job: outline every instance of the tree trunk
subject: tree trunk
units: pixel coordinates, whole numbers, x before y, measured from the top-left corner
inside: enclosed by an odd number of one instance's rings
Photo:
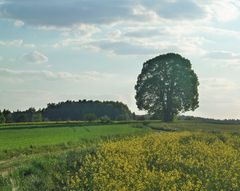
[[[164,122],[172,122],[174,117],[172,113],[173,112],[168,111],[170,110],[165,110],[167,111],[164,111],[164,115],[163,118]]]
[[[172,111],[173,110],[172,106],[173,108],[172,99],[172,89],[170,89],[167,93],[166,108],[165,106],[164,117],[164,121],[167,122],[172,122],[174,117],[174,115]]]

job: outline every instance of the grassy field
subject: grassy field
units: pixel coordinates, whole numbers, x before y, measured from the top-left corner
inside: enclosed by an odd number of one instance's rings
[[[159,121],[146,121],[142,122],[115,122],[111,124],[71,122],[25,123],[0,125],[0,173],[0,190],[12,190],[12,188],[19,190],[114,190],[164,190],[220,190],[221,186],[225,190],[240,190],[240,167],[238,161],[240,157],[240,125],[227,124],[205,123],[201,121],[177,121],[173,123],[163,123]]]
[[[240,124],[233,124],[215,123],[208,123],[201,121],[177,121],[173,123],[163,123],[158,121],[158,122],[153,121],[149,121],[148,126],[156,130],[162,130],[166,131],[170,130],[175,131],[194,131],[213,132],[223,132],[236,133],[240,133]]]
[[[76,142],[83,140],[88,140],[97,138],[102,137],[106,137],[116,135],[125,135],[135,133],[142,131],[142,129],[136,128],[130,128],[130,125],[126,124],[127,125],[108,125],[86,126],[68,126],[67,123],[65,127],[43,127],[45,128],[35,127],[28,128],[22,127],[17,127],[17,125],[8,129],[0,128],[0,152],[4,150],[18,149],[22,149],[31,146],[55,145],[63,143]]]
[[[24,154],[40,152],[45,152],[58,149],[71,148],[71,147],[84,145],[88,142],[92,142],[101,139],[105,139],[113,137],[119,137],[133,134],[137,134],[146,131],[141,128],[134,128],[129,124],[116,124],[106,125],[98,124],[92,123],[94,124],[79,122],[74,122],[68,123],[40,123],[32,124],[34,123],[4,125],[0,126],[0,159],[3,159],[16,156],[20,154]]]

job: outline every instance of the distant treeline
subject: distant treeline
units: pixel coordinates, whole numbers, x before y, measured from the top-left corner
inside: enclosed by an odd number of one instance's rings
[[[126,105],[120,102],[105,101],[78,100],[80,101],[69,101],[57,103],[57,104],[53,103],[49,103],[46,108],[38,110],[31,108],[25,111],[17,111],[13,112],[6,110],[0,111],[0,123],[7,122],[7,123],[12,122],[27,122],[50,121],[55,121],[86,120],[90,121],[99,119],[104,121],[113,120],[129,120],[134,118],[134,116]]]
[[[37,110],[34,108],[30,108],[24,111],[16,111],[12,112],[8,110],[4,109],[3,111],[0,111],[0,123],[29,122],[54,121],[72,121],[83,120],[87,121],[100,120],[103,122],[108,122],[112,120],[122,121],[127,120],[156,120],[154,116],[144,115],[135,115],[135,113],[132,113],[127,106],[121,102],[107,101],[78,100],[80,101],[69,101],[56,103],[49,103],[46,108],[41,109]],[[215,119],[181,115],[177,116],[177,120],[189,120],[199,122],[213,123],[218,124],[240,124],[240,119],[227,119],[221,120]]]
[[[240,124],[240,120],[238,119],[221,119],[223,120],[217,119],[208,118],[198,117],[192,116],[188,116],[180,115],[182,116],[178,116],[177,119],[180,120],[187,120],[185,121],[189,120],[199,122],[213,123],[218,124]]]

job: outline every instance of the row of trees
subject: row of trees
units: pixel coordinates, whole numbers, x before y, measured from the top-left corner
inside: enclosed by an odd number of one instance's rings
[[[180,115],[176,117],[178,118],[176,119],[181,120],[185,120],[199,122],[211,123],[218,124],[240,124],[240,120],[238,119],[221,119],[205,118],[201,117],[189,116]]]
[[[78,101],[71,101],[61,102],[57,104],[48,104],[47,108],[42,110],[43,117],[48,120],[52,121],[63,120],[85,120],[87,114],[93,114],[97,117],[95,118],[100,118],[104,116],[108,116],[111,120],[128,120],[132,118],[132,114],[131,112],[126,105],[120,102],[106,101],[100,102],[102,101],[94,101],[80,100]]]
[[[8,110],[4,109],[2,112],[0,110],[0,123],[4,123],[19,122],[34,122],[43,121],[42,114],[41,110],[36,111],[36,109],[32,108],[27,109],[29,110],[24,111],[20,111],[12,112]]]
[[[21,111],[11,112],[7,110],[0,111],[0,123],[8,122],[27,122],[50,121],[55,121],[78,120],[85,120],[90,121],[98,119],[105,120],[105,121],[112,120],[128,120],[133,118],[134,116],[126,105],[120,102],[106,101],[102,101],[80,100],[78,101],[69,101],[57,103],[58,104],[52,103],[48,104],[46,108],[39,110],[33,108],[29,108],[29,109],[25,111]]]

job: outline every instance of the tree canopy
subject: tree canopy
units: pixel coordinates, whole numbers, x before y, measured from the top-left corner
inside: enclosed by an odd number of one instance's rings
[[[0,110],[0,123],[5,123],[5,118],[2,112]]]
[[[132,118],[132,114],[128,107],[124,104],[120,102],[106,101],[101,102],[101,101],[84,100],[80,100],[78,101],[71,101],[61,102],[57,104],[48,104],[47,108],[46,108],[42,110],[43,118],[51,121],[66,120],[86,120],[86,115],[91,114],[95,114],[96,118],[100,118],[104,116],[108,116],[111,120],[119,120],[120,118],[123,120],[128,120]]]
[[[102,101],[82,100],[77,101],[70,101],[55,103],[49,103],[46,108],[38,110],[31,108],[25,111],[18,111],[12,112],[5,110],[1,113],[0,111],[0,123],[5,121],[8,122],[22,122],[43,121],[55,121],[78,120],[85,120],[92,121],[90,120],[100,119],[101,121],[118,120],[127,120],[132,119],[133,115],[129,109],[126,105],[120,102],[108,101]]]
[[[193,70],[190,61],[178,54],[169,53],[167,54],[161,55],[147,61],[143,65],[142,70],[138,77],[137,83],[135,87],[136,92],[136,96],[135,96],[138,108],[141,110],[145,110],[156,119],[162,119],[167,122],[172,121],[175,115],[179,114],[178,113],[197,109],[199,103],[198,98],[198,86],[199,84],[197,76]]]

